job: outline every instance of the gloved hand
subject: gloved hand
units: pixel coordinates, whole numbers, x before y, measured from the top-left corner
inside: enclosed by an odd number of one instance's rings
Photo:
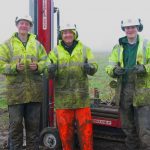
[[[51,63],[48,67],[48,71],[50,78],[54,78],[55,76],[55,75],[57,68],[57,64],[55,64],[54,65],[53,60],[50,59]]]
[[[119,66],[116,66],[113,71],[114,75],[117,76],[121,76],[125,74],[125,69]]]
[[[90,63],[88,63],[87,58],[86,59],[83,66],[86,73],[86,74],[91,75],[92,75],[96,72],[96,68]]]
[[[146,70],[144,65],[140,64],[136,64],[138,65],[135,65],[133,69],[136,74],[146,74]]]

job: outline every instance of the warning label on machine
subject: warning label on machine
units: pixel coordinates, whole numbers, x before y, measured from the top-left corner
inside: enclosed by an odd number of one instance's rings
[[[43,0],[43,17],[42,15],[43,21],[43,30],[47,30],[47,0]]]

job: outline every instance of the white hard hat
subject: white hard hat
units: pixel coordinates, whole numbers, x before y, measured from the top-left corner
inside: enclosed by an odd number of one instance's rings
[[[141,23],[141,19],[135,18],[137,19],[126,19],[121,21],[121,27],[124,32],[124,28],[126,27],[133,26],[137,26],[138,27],[138,31],[141,32],[143,29],[143,25]]]
[[[132,26],[136,26],[140,25],[139,19],[125,19],[127,20],[123,20],[122,23],[122,27]]]
[[[29,15],[24,15],[20,16],[17,16],[15,20],[16,26],[20,20],[25,20],[29,22],[31,26],[33,25],[33,21],[31,16]]]
[[[59,39],[61,39],[61,37],[62,31],[67,30],[72,30],[72,31],[75,35],[75,39],[79,38],[78,37],[78,34],[76,26],[76,24],[68,24],[70,23],[66,24],[61,26],[59,31],[60,31]]]
[[[60,31],[67,30],[76,30],[76,25],[74,24],[64,24],[66,25],[62,25],[60,28]]]

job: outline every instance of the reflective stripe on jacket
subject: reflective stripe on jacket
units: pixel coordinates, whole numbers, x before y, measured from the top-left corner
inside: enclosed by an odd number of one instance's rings
[[[136,106],[140,106],[150,104],[150,99],[147,97],[150,97],[150,42],[146,40],[142,39],[139,35],[139,45],[138,45],[136,61],[137,62],[144,65],[147,73],[145,76],[137,76],[135,73],[135,87],[134,100],[133,105]],[[123,48],[121,45],[117,44],[113,49],[111,54],[109,58],[109,63],[107,67],[106,68],[106,72],[107,72],[109,76],[114,77],[113,70],[118,63],[120,63],[121,67],[124,67],[123,60]],[[121,78],[118,78],[121,85],[122,81]],[[120,92],[120,87],[118,92]]]
[[[83,66],[85,59],[87,58],[89,62],[93,64],[93,65],[96,69],[95,73],[96,72],[98,67],[96,63],[93,61],[94,57],[90,49],[86,47],[86,55],[84,59],[84,47],[82,43],[78,42],[71,55],[67,52],[61,44],[58,45],[56,49],[57,49],[57,53],[55,49],[50,52],[48,56],[48,59],[52,59],[54,63],[58,64],[57,74],[55,80],[55,107],[60,109],[64,109],[68,108],[70,109],[88,107],[90,106],[89,93],[89,88],[88,77],[84,70]]]
[[[16,32],[12,37],[3,44],[0,45],[0,73],[4,74],[6,75],[7,91],[7,97],[8,103],[9,105],[16,104],[32,102],[39,102],[41,101],[43,97],[42,86],[42,74],[45,68],[45,61],[47,57],[46,51],[45,50],[43,46],[35,39],[35,35],[31,34],[29,34],[29,38],[26,47],[24,47],[21,41],[16,37]],[[20,72],[17,72],[16,67],[16,65],[19,61],[25,65],[25,70]],[[38,70],[36,71],[32,71],[29,69],[29,65],[33,60],[38,66]]]

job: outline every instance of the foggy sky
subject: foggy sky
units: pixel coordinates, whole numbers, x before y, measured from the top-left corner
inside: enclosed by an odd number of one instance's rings
[[[118,40],[119,36],[124,36],[124,32],[122,30],[121,32],[120,24],[122,19],[129,18],[141,18],[142,21],[144,25],[144,29],[142,33],[139,33],[146,38],[150,38],[150,16],[149,18],[150,10],[150,1],[148,0],[94,0],[55,0],[55,5],[56,5],[60,8],[61,14],[61,20],[62,24],[65,22],[72,22],[76,24],[77,24],[78,29],[79,33],[79,39],[80,39],[89,46],[94,49],[101,50],[111,50],[113,46]]]
[[[54,0],[55,6],[59,7],[61,15],[61,24],[67,23],[71,22],[76,24],[78,29],[79,35],[79,39],[88,46],[95,50],[111,50],[114,44],[116,44],[120,36],[124,36],[124,32],[121,31],[120,24],[121,20],[125,18],[136,18],[134,17],[141,18],[144,25],[144,30],[140,34],[146,38],[150,39],[150,16],[149,18],[150,10],[150,4],[149,0],[93,0]],[[0,7],[0,16],[1,20],[0,27],[0,42],[4,41],[7,38],[13,33],[16,29],[14,21],[16,16],[21,13],[22,14],[28,13],[28,0],[2,0]],[[56,27],[55,30],[55,38],[56,36]],[[56,18],[55,20],[55,27],[56,25]]]

